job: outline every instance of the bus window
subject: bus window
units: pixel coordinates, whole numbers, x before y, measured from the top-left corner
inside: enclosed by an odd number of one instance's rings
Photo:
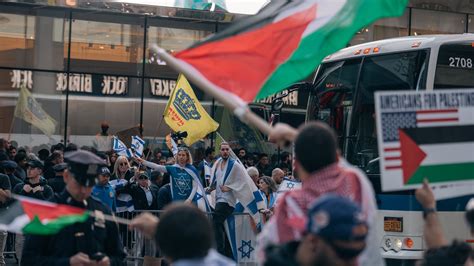
[[[466,88],[474,88],[474,43],[468,41],[467,43],[447,44],[440,46],[437,63],[434,85],[434,89]]]
[[[424,83],[419,80],[425,80],[427,59],[428,51],[424,50],[409,52],[366,57],[363,62],[359,82],[354,99],[351,123],[350,133],[347,141],[345,154],[349,162],[366,170],[367,165],[375,160],[378,156],[375,122],[374,95],[374,91],[391,90],[414,90],[426,87]],[[373,165],[370,165],[371,173],[380,171],[377,169],[373,169]]]

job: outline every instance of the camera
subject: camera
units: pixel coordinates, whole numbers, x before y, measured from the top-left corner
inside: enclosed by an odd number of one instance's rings
[[[189,135],[188,134],[186,131],[179,131],[171,134],[171,138],[177,143],[179,143],[185,138]]]

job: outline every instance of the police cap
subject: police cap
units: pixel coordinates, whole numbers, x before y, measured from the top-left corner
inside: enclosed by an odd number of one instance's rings
[[[91,152],[83,150],[77,150],[64,153],[64,158],[68,165],[68,169],[73,175],[75,179],[80,185],[90,187],[94,186],[98,172],[100,166],[105,165],[105,161],[96,155]]]
[[[52,167],[55,173],[56,172],[61,172],[65,170],[68,166],[68,164],[64,163],[59,163],[61,164],[57,164]]]

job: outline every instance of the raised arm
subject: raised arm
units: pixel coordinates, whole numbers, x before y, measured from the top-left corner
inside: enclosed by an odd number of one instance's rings
[[[165,166],[153,163],[140,158],[136,158],[135,156],[134,160],[140,164],[141,164],[145,166],[154,170],[156,170],[162,173],[167,173],[167,170]]]
[[[436,210],[436,202],[434,197],[433,192],[429,186],[428,182],[425,178],[422,188],[417,189],[415,194],[417,199],[423,208],[425,222],[424,227],[424,237],[428,248],[437,248],[448,244],[445,238],[443,232]]]

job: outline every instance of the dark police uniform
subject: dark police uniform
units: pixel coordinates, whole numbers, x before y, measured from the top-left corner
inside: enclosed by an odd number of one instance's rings
[[[89,217],[87,221],[83,223],[78,223],[66,227],[57,234],[48,236],[32,235],[26,236],[22,259],[22,265],[69,265],[70,258],[80,252],[87,254],[91,260],[95,259],[99,261],[103,257],[108,255],[111,265],[125,265],[124,260],[126,255],[123,251],[123,247],[119,235],[117,223],[106,221],[100,218]],[[80,150],[66,153],[64,157],[68,163],[68,170],[73,173],[74,177],[79,184],[90,187],[94,185],[97,174],[98,166],[104,164],[103,160],[88,151]],[[82,202],[75,201],[66,188],[62,193],[56,194],[53,201],[63,204],[84,208],[88,210],[110,215],[110,210],[100,202],[90,197]]]

